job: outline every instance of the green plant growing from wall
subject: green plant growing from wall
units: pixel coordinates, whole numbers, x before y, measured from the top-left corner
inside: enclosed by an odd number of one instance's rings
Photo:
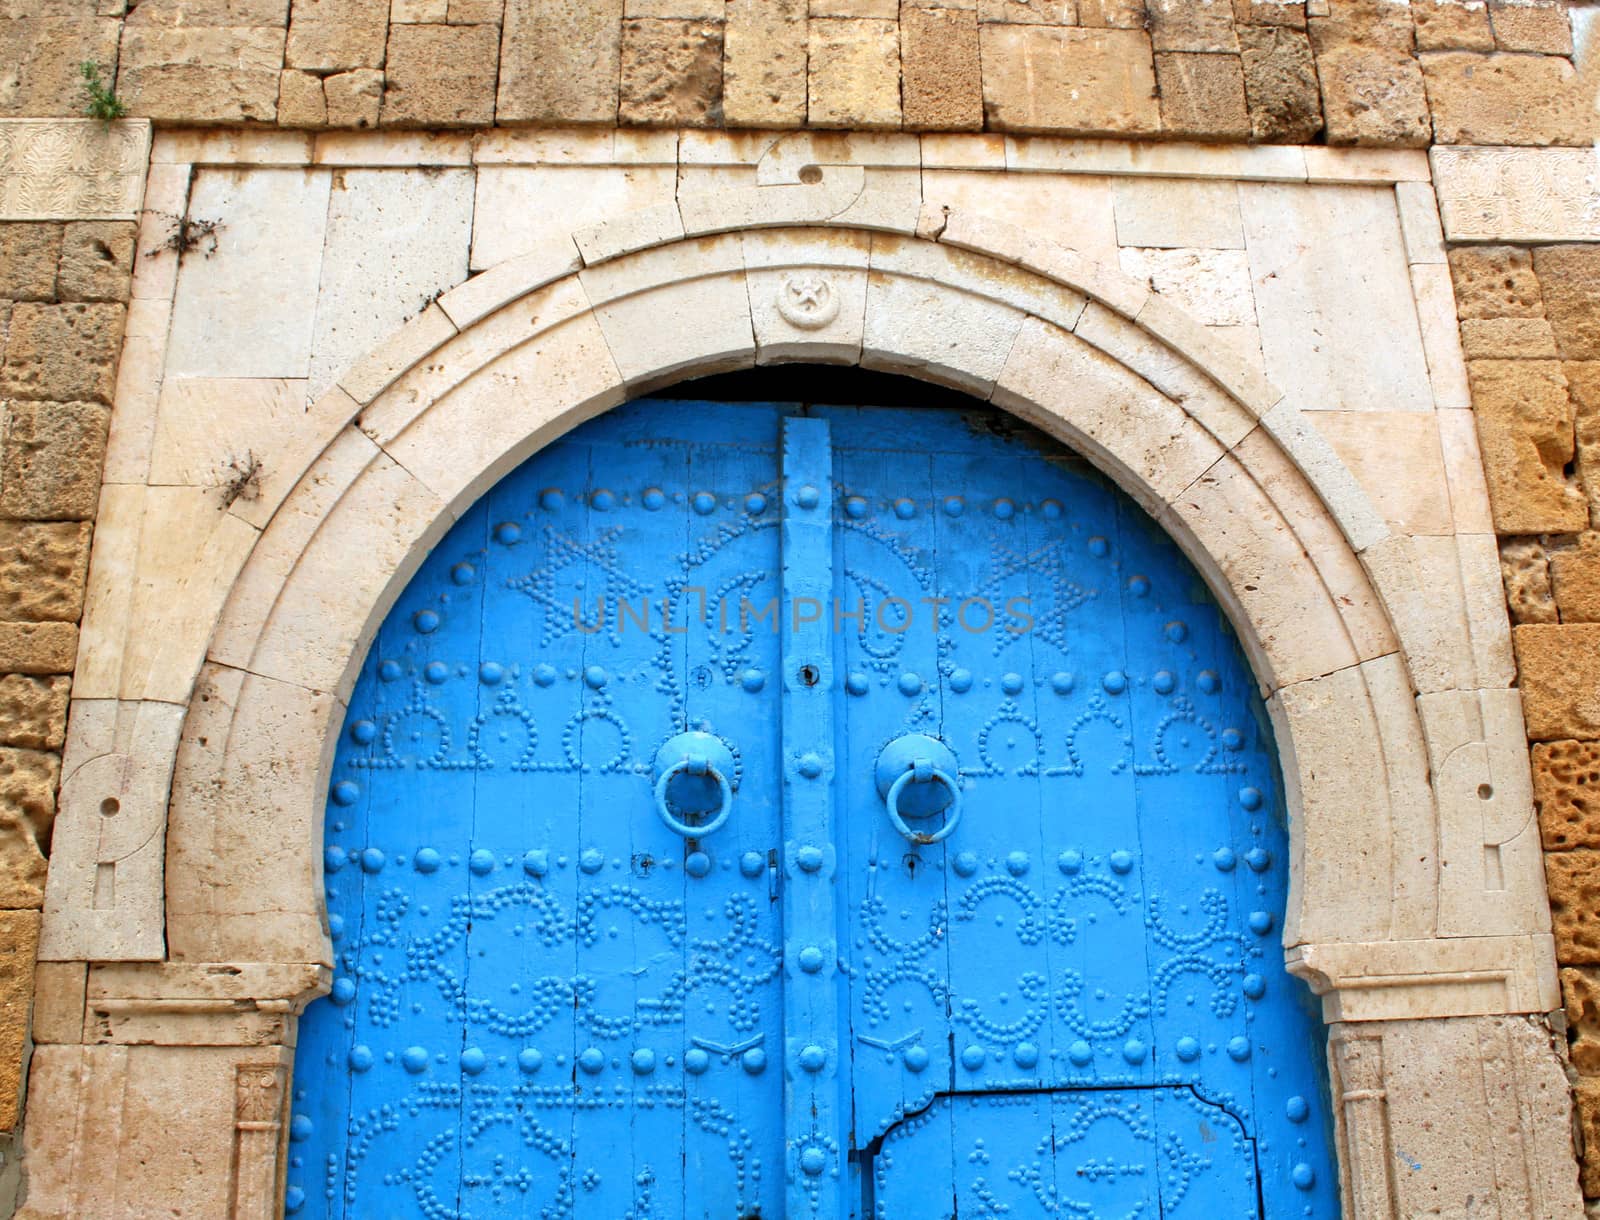
[[[98,64],[93,61],[83,61],[80,65],[80,72],[86,97],[85,112],[88,116],[108,122],[123,117],[126,113],[126,104],[116,96],[113,88],[102,81]]]

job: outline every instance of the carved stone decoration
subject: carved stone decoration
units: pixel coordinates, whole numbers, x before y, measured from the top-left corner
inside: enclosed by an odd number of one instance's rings
[[[799,272],[784,277],[778,292],[777,303],[780,314],[790,324],[802,330],[822,329],[836,319],[840,309],[840,298],[831,280],[823,274],[815,272]]]
[[[1381,1037],[1354,1035],[1347,1027],[1338,1029],[1330,1040],[1330,1057],[1339,1104],[1338,1120],[1343,1136],[1346,1213],[1355,1220],[1385,1220],[1396,1215],[1390,1172],[1389,1130]]]
[[[1550,242],[1593,240],[1600,237],[1600,154],[1591,148],[1436,148],[1431,154],[1445,234],[1451,241]]]
[[[143,121],[100,122],[96,120],[42,119],[0,119],[0,220],[134,219],[140,206],[151,137],[150,123]]]
[[[234,1180],[231,1220],[266,1220],[277,1213],[278,1153],[281,1138],[285,1075],[284,1067],[277,1063],[238,1064],[235,1085]]]

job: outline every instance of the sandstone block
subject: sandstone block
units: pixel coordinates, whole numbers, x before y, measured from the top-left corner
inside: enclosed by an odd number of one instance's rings
[[[1589,740],[1600,738],[1600,624],[1521,625],[1512,629],[1529,737],[1536,740],[1576,739]],[[1600,887],[1600,874],[1594,882]]]
[[[916,130],[979,130],[983,123],[983,97],[980,67],[977,13],[972,10],[925,7],[904,7],[900,22],[902,91],[905,127]]]
[[[278,104],[278,126],[289,128],[314,128],[326,125],[327,113],[322,77],[308,72],[286,70],[281,74]]]
[[[1148,0],[1146,7],[1154,52],[1237,52],[1239,48],[1231,0]]]
[[[285,52],[285,67],[329,72],[381,67],[384,62],[389,13],[389,0],[294,0]]]
[[[449,0],[447,18],[449,24],[499,24],[503,21],[505,0]]]
[[[576,123],[614,123],[618,115],[622,0],[507,0],[497,112],[500,121],[534,121]]]
[[[782,127],[803,125],[806,112],[807,0],[726,0],[724,38],[723,93],[724,120],[731,127]]]
[[[1323,128],[1320,93],[1310,42],[1303,32],[1291,28],[1264,26],[1243,26],[1238,29],[1245,92],[1249,110],[1251,138],[1255,141],[1277,143],[1308,143]]]
[[[1526,249],[1506,246],[1464,246],[1449,250],[1448,257],[1457,303],[1458,316],[1463,319],[1540,318],[1545,317],[1543,299],[1531,255]]]
[[[1334,49],[1366,47],[1409,53],[1415,48],[1413,22],[1407,0],[1326,0],[1318,6],[1323,11],[1319,14],[1308,4],[1308,30],[1318,57]]]
[[[1600,534],[1588,531],[1581,536],[1576,546],[1555,551],[1550,558],[1553,592],[1562,622],[1600,622]]]
[[[128,25],[157,25],[169,27],[212,27],[283,26],[288,23],[289,0],[139,0],[127,17]]]
[[[41,919],[39,912],[31,910],[0,911],[0,1131],[14,1131],[19,1123],[23,1060],[34,987],[34,969]]]
[[[719,21],[675,19],[633,19],[624,22],[621,65],[620,116],[623,123],[647,126],[680,127],[720,126],[722,119],[723,26]]]
[[[76,303],[57,305],[26,303],[13,307],[4,369],[0,369],[0,397],[35,399],[86,399],[109,404],[115,385],[116,365],[125,311],[123,305],[104,303]]]
[[[0,224],[0,296],[14,301],[49,302],[55,299],[57,270],[64,228],[61,224],[44,222],[13,222]]]
[[[1061,28],[1033,25],[984,25],[980,31],[986,116],[992,129],[1023,132],[1118,135],[1156,132],[1160,124],[1150,37],[1142,30]]]
[[[384,92],[384,73],[371,69],[359,69],[326,77],[322,82],[328,124],[335,127],[368,128],[377,126]]]
[[[1569,392],[1575,411],[1575,435],[1579,477],[1589,500],[1591,525],[1600,529],[1600,361],[1566,362],[1562,369],[1569,381]]]
[[[1580,1188],[1586,1197],[1600,1194],[1600,1157],[1588,1151],[1592,1149],[1600,1150],[1600,1079],[1580,1078],[1574,1086],[1574,1101],[1577,1121],[1585,1152],[1580,1168]]]
[[[39,677],[12,674],[0,676],[0,745],[39,750],[59,751],[64,743],[71,678],[65,675]]]
[[[1600,246],[1571,244],[1535,248],[1532,261],[1543,293],[1546,316],[1550,319],[1562,357],[1574,361],[1600,360]]]
[[[93,5],[83,5],[77,13],[58,17],[42,14],[25,4],[19,9],[0,8],[0,117],[32,117],[83,114],[85,99],[79,65],[88,60],[100,65],[103,80],[115,76],[121,21],[116,17],[96,17]]]
[[[1559,619],[1550,580],[1548,558],[1542,543],[1537,539],[1509,539],[1502,542],[1500,549],[1501,574],[1513,623],[1556,623]]]
[[[1147,17],[1144,0],[1077,0],[1078,23],[1085,28],[1106,28],[1136,30],[1144,30]]]
[[[117,87],[132,116],[182,123],[260,121],[275,121],[285,38],[283,27],[235,27],[142,25],[130,24],[123,29]]]
[[[1417,49],[1421,51],[1446,50],[1463,50],[1484,51],[1493,50],[1495,45],[1484,0],[1410,0]]]
[[[56,622],[36,623],[0,621],[0,671],[27,674],[66,674],[72,672],[77,649],[78,629],[74,623]]]
[[[809,21],[808,88],[808,119],[813,127],[898,128],[901,123],[899,32],[897,21],[860,18],[816,18]]]
[[[55,795],[59,782],[59,760],[55,755],[35,750],[0,748],[0,910],[38,909],[42,904],[47,855],[55,812]]]
[[[1533,790],[1544,849],[1551,853],[1579,848],[1600,848],[1600,742],[1567,740],[1535,745],[1532,750]]]
[[[1566,4],[1561,0],[1489,0],[1488,10],[1495,43],[1501,50],[1563,56],[1573,54],[1572,28]]]
[[[109,221],[78,221],[66,225],[57,280],[57,291],[62,301],[124,302],[128,299],[137,230],[135,222]]]
[[[1502,533],[1528,534],[1579,531],[1589,520],[1585,498],[1565,472],[1574,455],[1573,408],[1567,392],[1567,382],[1557,362],[1480,360],[1469,363],[1469,375],[1496,530]]]
[[[40,403],[19,401],[10,403],[0,455],[0,514],[22,520],[88,520],[96,513],[110,410],[103,406],[86,402]]]
[[[1600,1074],[1600,971],[1589,967],[1565,967],[1560,970],[1560,978],[1567,1021],[1572,1062],[1584,1074]]]
[[[977,0],[978,21],[986,23],[1017,24],[1038,24],[1070,26],[1079,24],[1079,6],[1077,0]]]
[[[1231,54],[1158,53],[1154,57],[1159,92],[1162,129],[1165,133],[1203,140],[1242,140],[1250,135],[1250,118],[1247,110],[1243,73],[1239,56]]]
[[[1577,849],[1546,854],[1545,868],[1558,961],[1565,965],[1589,965],[1600,963],[1600,849]]]
[[[1555,338],[1549,322],[1543,318],[1510,318],[1466,319],[1460,323],[1460,335],[1463,354],[1468,360],[1491,358],[1551,359],[1557,356]]]
[[[486,126],[494,121],[497,65],[501,32],[495,26],[399,25],[391,28],[387,50],[386,85],[379,118],[383,125],[424,126]]]
[[[1405,52],[1376,47],[1340,46],[1318,54],[1316,63],[1328,138],[1330,144],[1400,147],[1422,147],[1429,142],[1429,111],[1422,75],[1415,60]]]
[[[1435,52],[1420,56],[1437,144],[1582,145],[1592,141],[1596,129],[1593,88],[1579,77],[1569,61],[1555,56],[1499,53]]]
[[[0,620],[76,622],[82,614],[92,528],[90,522],[27,522],[5,521],[0,522]]]

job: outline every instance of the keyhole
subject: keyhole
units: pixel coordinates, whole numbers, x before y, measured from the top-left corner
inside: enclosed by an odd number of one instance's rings
[[[820,679],[819,670],[815,666],[807,664],[801,667],[799,674],[799,679],[804,686],[813,687],[817,685]]]

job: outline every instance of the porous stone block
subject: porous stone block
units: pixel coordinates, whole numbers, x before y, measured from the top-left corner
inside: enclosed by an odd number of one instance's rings
[[[1500,550],[1502,580],[1513,623],[1556,623],[1559,619],[1550,580],[1548,558],[1541,542],[1537,539],[1511,539],[1502,543]]]
[[[20,1116],[23,1057],[27,1039],[34,984],[34,971],[41,917],[36,910],[0,910],[0,1131],[16,1130]]]
[[[100,68],[103,82],[115,79],[121,21],[116,17],[96,17],[93,5],[81,4],[58,16],[40,12],[37,5],[15,3],[0,8],[0,117],[29,117],[83,114],[86,98],[81,70],[82,62],[95,62]]]
[[[1148,23],[1155,52],[1233,52],[1238,50],[1232,0],[1147,0]]]
[[[48,302],[55,300],[57,268],[63,237],[64,225],[47,222],[13,222],[0,224],[0,297],[13,301]]]
[[[807,0],[726,0],[724,30],[723,107],[725,122],[733,128],[789,127],[804,124],[807,89]]]
[[[894,128],[901,125],[899,28],[897,21],[862,18],[814,18],[809,21],[808,86],[808,122],[815,127]]]
[[[1543,295],[1544,309],[1554,331],[1561,356],[1568,361],[1600,360],[1600,246],[1567,244],[1535,248],[1531,258]]]
[[[1488,51],[1494,49],[1495,43],[1484,0],[1410,0],[1416,46],[1419,51],[1452,50]]]
[[[978,20],[985,23],[1018,24],[1038,24],[1071,26],[1079,23],[1079,0],[977,0]],[[958,3],[949,7],[961,7]]]
[[[378,123],[384,91],[384,75],[380,70],[360,69],[329,76],[322,81],[329,127],[370,128]]]
[[[1251,139],[1261,142],[1297,144],[1310,142],[1323,125],[1320,93],[1312,50],[1305,32],[1281,26],[1246,26],[1238,29],[1245,91],[1249,111]]]
[[[1600,962],[1600,850],[1580,848],[1575,850],[1548,853],[1545,858],[1545,868],[1558,961],[1565,965],[1592,965]]]
[[[9,674],[0,677],[0,745],[38,750],[60,750],[64,743],[71,678],[65,675],[43,677]]]
[[[1531,255],[1526,249],[1507,246],[1460,246],[1449,251],[1448,258],[1460,319],[1544,318],[1543,298]]]
[[[1459,331],[1462,354],[1467,360],[1488,359],[1553,359],[1558,355],[1554,334],[1548,321],[1543,318],[1494,318],[1490,319],[1465,319],[1460,322]]]
[[[56,755],[38,750],[0,748],[0,910],[38,909],[42,904],[46,865],[46,854],[55,815],[55,795],[59,783],[60,763]]]
[[[1573,50],[1572,27],[1565,0],[1489,0],[1488,11],[1495,44],[1503,51],[1529,52],[1555,56],[1569,56]]]
[[[64,301],[124,302],[128,299],[137,227],[133,221],[82,221],[66,224],[57,280],[57,294]]]
[[[123,29],[117,88],[131,116],[181,123],[261,121],[275,121],[286,30],[281,27],[174,26],[129,24]]]
[[[110,411],[100,404],[81,402],[17,402],[10,403],[0,455],[0,515],[27,520],[84,520],[95,516]]]
[[[1586,1075],[1600,1074],[1600,971],[1592,967],[1564,967],[1559,972],[1569,1036],[1569,1052],[1573,1066]]]
[[[1084,27],[1141,30],[1145,28],[1147,13],[1143,0],[1078,0],[1077,11],[1079,24]]]
[[[1575,434],[1579,477],[1589,500],[1591,526],[1600,529],[1600,361],[1568,361],[1562,367],[1569,384],[1569,393],[1575,410]]]
[[[121,341],[125,309],[121,304],[76,302],[66,304],[18,303],[12,311],[4,368],[0,370],[0,396],[21,399],[85,399],[109,404],[115,383],[117,357]]]
[[[1562,622],[1600,622],[1600,534],[1588,532],[1581,535],[1576,545],[1555,551],[1550,558],[1553,591]]]
[[[63,674],[72,672],[77,651],[78,629],[74,623],[50,622],[41,623],[0,621],[0,671],[28,674]]]
[[[285,26],[288,21],[289,0],[140,0],[127,15],[127,25],[155,25],[169,27],[204,27]]]
[[[618,113],[622,0],[507,0],[496,117],[501,121],[580,123],[614,123]]]
[[[1429,142],[1429,107],[1421,71],[1409,53],[1376,46],[1339,45],[1317,54],[1316,65],[1329,144],[1398,147],[1423,147]]]
[[[977,14],[969,9],[906,6],[900,19],[902,98],[906,128],[951,131],[982,129],[983,109]]]
[[[495,26],[404,25],[391,27],[387,49],[386,82],[379,123],[397,126],[486,126],[494,121],[497,66],[500,47],[500,30]]]
[[[635,19],[624,22],[621,67],[620,119],[623,123],[663,127],[696,127],[719,126],[722,120],[723,24],[719,21],[671,19]]]
[[[1593,86],[1581,79],[1569,61],[1556,56],[1500,53],[1437,52],[1420,55],[1435,142],[1443,144],[1518,145],[1581,145],[1593,141],[1596,127]]]
[[[92,528],[89,522],[32,522],[0,521],[0,620],[74,622],[81,618]]]
[[[1560,364],[1551,360],[1479,360],[1469,363],[1469,375],[1496,530],[1507,535],[1581,531],[1589,519],[1585,497],[1565,472],[1574,455],[1574,413]]]
[[[285,51],[285,65],[290,68],[331,72],[362,68],[375,68],[383,66],[389,14],[389,0],[294,0]]]
[[[1578,739],[1589,740],[1600,738],[1600,623],[1518,625],[1512,629],[1529,737],[1536,740]],[[1594,883],[1600,888],[1600,873]]]
[[[1142,29],[1076,29],[1034,25],[984,25],[980,30],[986,117],[992,129],[1023,132],[1120,135],[1159,131],[1160,118],[1150,38]]]
[[[1250,134],[1250,124],[1240,57],[1234,54],[1182,53],[1158,53],[1154,57],[1159,92],[1162,130],[1169,134],[1204,140],[1241,140]]]
[[[281,74],[278,103],[278,126],[285,128],[314,128],[324,126],[327,120],[327,111],[322,78],[310,72],[287,70]]]
[[[1567,851],[1577,848],[1600,848],[1600,741],[1561,740],[1534,746],[1531,750],[1534,797],[1544,850],[1551,852]]]

